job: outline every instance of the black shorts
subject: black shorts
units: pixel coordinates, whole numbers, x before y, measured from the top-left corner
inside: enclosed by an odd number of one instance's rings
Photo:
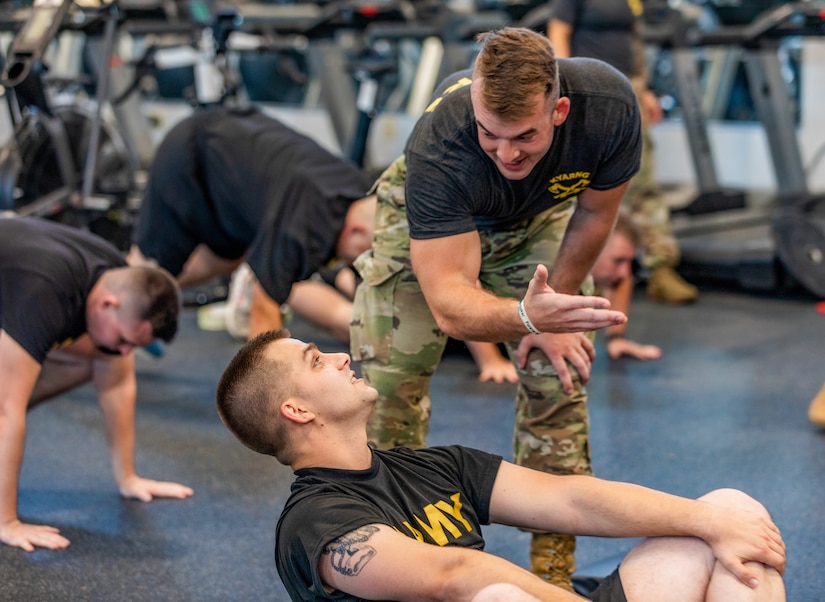
[[[170,131],[159,148],[153,162],[145,194],[140,207],[133,242],[146,257],[153,259],[175,276],[179,275],[185,262],[199,244],[205,244],[219,257],[230,260],[241,259],[247,251],[248,243],[234,239],[226,233],[207,201],[209,194],[205,189],[206,184],[200,163],[196,139],[195,120],[189,119],[183,121]]]
[[[618,568],[603,580],[599,586],[590,596],[590,600],[594,602],[627,602],[621,581]]]

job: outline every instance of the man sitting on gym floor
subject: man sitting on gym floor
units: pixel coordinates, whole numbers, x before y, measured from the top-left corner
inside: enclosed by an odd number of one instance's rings
[[[224,372],[217,390],[217,410],[226,427],[246,446],[292,467],[297,477],[277,526],[275,559],[278,571],[292,600],[509,600],[575,600],[576,596],[499,557],[483,552],[482,525],[494,522],[518,527],[608,537],[650,537],[635,547],[590,598],[594,600],[784,600],[785,545],[763,505],[738,490],[716,490],[695,501],[637,486],[580,475],[558,476],[514,465],[497,456],[458,446],[380,451],[367,445],[366,422],[379,393],[352,372],[349,354],[321,352],[315,345],[288,338],[284,330],[262,334],[241,348]]]
[[[24,524],[17,515],[18,482],[24,449],[28,409],[92,380],[103,416],[114,475],[122,496],[149,502],[154,497],[186,498],[192,494],[192,489],[175,483],[154,481],[137,476],[134,466],[134,419],[136,383],[133,349],[160,339],[169,342],[176,333],[180,306],[180,291],[172,276],[157,268],[126,267],[120,252],[103,239],[79,229],[37,218],[0,218],[0,541],[32,552],[36,546],[55,549],[70,545],[54,526]]]

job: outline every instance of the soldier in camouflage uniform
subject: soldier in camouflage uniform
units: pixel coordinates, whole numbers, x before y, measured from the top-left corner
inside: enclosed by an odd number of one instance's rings
[[[437,367],[448,335],[466,339],[504,342],[519,374],[514,445],[515,461],[522,465],[556,474],[591,474],[585,385],[594,355],[591,330],[625,322],[624,314],[607,310],[607,300],[592,296],[592,285],[587,275],[612,228],[627,183],[638,168],[640,146],[638,107],[628,82],[601,62],[556,62],[547,38],[526,29],[506,28],[487,36],[473,72],[456,73],[439,86],[434,100],[413,130],[405,152],[381,177],[374,188],[378,198],[374,246],[354,263],[363,280],[356,293],[350,345],[368,383],[381,393],[367,429],[377,447],[425,446],[431,408],[430,379]],[[531,546],[534,572],[570,590],[575,538],[568,535],[535,533]],[[488,88],[504,90],[522,102],[504,108],[488,103]],[[490,61],[495,56],[509,56],[512,60]],[[526,334],[531,339],[517,351]]]

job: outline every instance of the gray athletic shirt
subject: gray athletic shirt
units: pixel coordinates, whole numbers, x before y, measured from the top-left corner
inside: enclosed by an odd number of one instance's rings
[[[570,112],[565,122],[556,127],[551,147],[526,179],[518,181],[506,179],[479,146],[475,119],[470,99],[471,70],[455,73],[440,84],[434,95],[440,101],[419,119],[407,143],[406,203],[411,239],[426,239],[443,237],[479,230],[506,230],[587,189],[607,190],[618,186],[630,179],[639,169],[642,142],[637,101],[630,83],[619,71],[600,61],[579,58],[559,60],[561,95],[570,98]]]

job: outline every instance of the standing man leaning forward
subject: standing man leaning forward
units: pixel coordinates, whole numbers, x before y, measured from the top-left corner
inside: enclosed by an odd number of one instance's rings
[[[275,559],[278,571],[292,600],[445,600],[451,602],[520,602],[582,600],[510,562],[483,551],[482,525],[489,523],[615,537],[650,536],[631,551],[589,599],[604,602],[784,601],[785,546],[765,507],[742,492],[729,489],[713,491],[695,501],[628,484],[575,475],[550,475],[504,462],[501,457],[458,446],[423,449],[372,450],[368,445],[365,424],[379,394],[354,374],[347,354],[321,352],[315,345],[284,337],[288,332],[263,333],[239,351],[222,376],[217,392],[217,409],[226,426],[249,448],[275,457],[296,472],[290,496],[278,522]]]
[[[350,346],[369,384],[381,394],[369,424],[369,436],[383,450],[399,444],[424,447],[430,413],[430,380],[439,363],[447,335],[467,340],[505,342],[520,375],[516,403],[515,463],[554,474],[591,474],[585,389],[594,357],[591,330],[626,322],[625,314],[610,310],[607,299],[589,296],[593,290],[588,274],[612,229],[628,181],[638,169],[641,144],[638,106],[631,85],[619,72],[602,62],[584,59],[556,60],[547,38],[523,28],[507,28],[487,34],[473,70],[451,75],[436,91],[435,98],[414,128],[404,154],[377,181],[378,202],[373,250],[355,261],[363,280],[356,293]],[[567,534],[534,533],[531,544],[532,571],[571,590],[575,539]],[[514,354],[519,343],[527,335],[529,353]]]
[[[127,268],[118,250],[96,236],[68,226],[33,218],[0,219],[0,402],[0,541],[32,552],[36,546],[55,549],[70,545],[55,527],[21,523],[17,513],[18,480],[23,457],[26,429],[26,412],[34,406],[90,381],[94,383],[103,417],[115,478],[122,496],[147,501],[155,497],[186,498],[193,490],[175,483],[153,481],[136,475],[134,464],[134,419],[136,383],[133,349],[159,339],[170,341],[176,333],[180,306],[180,290],[169,274],[157,268]]]

